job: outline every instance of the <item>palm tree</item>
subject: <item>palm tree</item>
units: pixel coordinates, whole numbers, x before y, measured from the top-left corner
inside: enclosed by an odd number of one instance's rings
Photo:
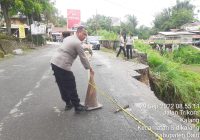
[[[136,27],[138,23],[137,18],[133,15],[126,15],[127,21],[127,26],[129,33],[135,34],[133,33],[136,31]]]

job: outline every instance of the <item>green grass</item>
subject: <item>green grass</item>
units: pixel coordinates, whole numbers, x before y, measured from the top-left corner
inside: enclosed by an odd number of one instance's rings
[[[146,52],[148,56],[148,61],[153,78],[154,76],[155,91],[158,97],[167,103],[172,103],[177,104],[181,103],[186,104],[200,104],[200,68],[199,64],[191,64],[192,63],[196,63],[198,59],[199,61],[199,55],[197,58],[194,54],[198,55],[198,51],[195,52],[191,51],[191,48],[183,48],[184,51],[181,50],[179,55],[176,51],[173,57],[168,55],[161,56],[160,53],[152,49],[149,45],[142,43],[144,42],[137,41],[139,42],[135,42],[135,46],[139,51]],[[193,110],[199,110],[199,115],[196,117],[200,117],[200,108],[193,108]],[[182,62],[188,62],[192,65],[188,65],[182,64]],[[184,53],[187,49],[188,53]],[[178,62],[177,60],[178,57]],[[189,58],[188,60],[186,59]]]
[[[187,70],[192,71],[198,73],[200,73],[200,65],[188,65],[182,64],[182,68],[183,67]]]
[[[200,64],[200,51],[199,51],[191,46],[182,46],[177,50],[175,50],[172,54],[172,59],[176,62],[182,63],[185,64]]]

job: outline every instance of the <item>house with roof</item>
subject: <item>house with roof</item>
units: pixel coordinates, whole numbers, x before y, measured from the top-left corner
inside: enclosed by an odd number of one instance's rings
[[[197,41],[200,40],[200,22],[195,22],[191,23],[188,23],[181,26],[181,29],[192,33],[195,33],[195,35],[193,35],[193,41]]]
[[[25,34],[28,34],[28,30],[30,30],[30,28],[27,24],[27,17],[23,15],[15,15],[10,18],[11,22],[11,34],[12,34],[17,37],[19,37],[19,26],[22,25],[24,26],[25,30]],[[0,28],[5,31],[6,29],[6,24],[5,21],[3,27]]]
[[[168,45],[177,44],[192,44],[194,34],[195,35],[197,34],[185,31],[170,31],[168,32],[159,32],[157,35],[151,36],[149,40],[150,40],[150,44],[164,44]]]
[[[193,33],[185,31],[180,31],[176,32],[159,32],[159,34],[157,34],[161,37],[159,38],[162,38],[163,42],[162,45],[163,43],[166,44],[192,44],[193,39],[193,35],[195,35],[195,33]]]
[[[186,31],[199,33],[200,35],[200,22],[195,22],[191,23],[188,23],[181,26],[181,29]]]
[[[153,47],[160,46],[164,46],[168,48],[174,48],[171,46],[177,46],[179,44],[193,44],[200,41],[200,22],[197,22],[193,23],[188,23],[181,26],[181,29],[171,29],[170,31],[166,32],[160,32],[156,35],[151,36],[149,39],[149,45],[150,43]]]

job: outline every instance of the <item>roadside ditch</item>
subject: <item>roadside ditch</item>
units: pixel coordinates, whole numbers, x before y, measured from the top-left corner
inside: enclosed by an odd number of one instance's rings
[[[149,86],[154,93],[157,98],[162,101],[168,106],[170,110],[174,112],[174,114],[181,116],[183,118],[184,122],[191,123],[197,126],[198,130],[200,130],[200,113],[199,109],[200,107],[200,103],[191,103],[185,102],[184,96],[180,94],[174,83],[170,82],[165,76],[160,75],[160,73],[156,73],[151,70],[152,69],[148,67],[140,70],[135,70],[141,75],[134,77],[134,78],[144,83]],[[138,62],[146,65],[149,66],[148,63],[147,58],[147,54],[140,52],[134,51],[134,55],[135,59],[137,59]],[[192,93],[192,89],[190,92]]]

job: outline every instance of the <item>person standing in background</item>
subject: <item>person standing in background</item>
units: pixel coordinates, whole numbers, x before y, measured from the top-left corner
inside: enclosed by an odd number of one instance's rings
[[[129,35],[131,36],[127,37],[126,44],[127,58],[128,60],[129,58],[132,59],[132,48],[134,41],[133,43],[134,39],[133,41],[133,35]]]
[[[124,33],[123,35],[120,36],[120,48],[118,52],[116,57],[118,57],[121,52],[121,49],[123,51],[124,55],[124,57],[126,57],[125,46],[125,41],[126,37]]]

